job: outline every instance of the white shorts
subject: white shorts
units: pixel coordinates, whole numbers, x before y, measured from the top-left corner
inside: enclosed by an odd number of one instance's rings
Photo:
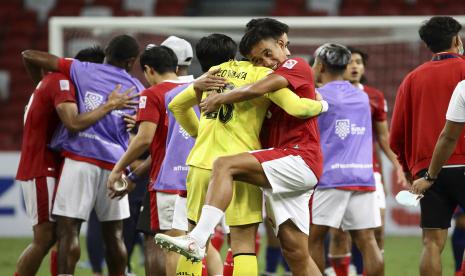
[[[112,200],[108,195],[109,191],[106,185],[110,171],[89,163],[65,158],[62,172],[57,189],[53,211],[53,215],[88,220],[91,211],[95,208],[96,214],[100,221],[108,221],[121,220],[129,217],[129,203],[126,195],[120,200],[116,198]]]
[[[385,209],[386,207],[386,198],[384,190],[384,186],[382,182],[382,177],[380,173],[378,172],[374,172],[374,175],[376,187],[376,199],[378,203],[378,207],[381,209]]]
[[[317,187],[314,192],[311,202],[311,224],[330,226],[328,227],[338,228],[342,227],[343,230],[355,230],[375,228],[381,226],[381,218],[379,208],[377,204],[375,191],[369,192],[350,191],[331,188],[332,189],[320,189]]]
[[[166,193],[162,191],[151,191],[150,193],[151,223],[151,228],[153,231],[166,230],[171,230],[173,224],[176,201],[178,196],[177,194],[170,193]]]
[[[284,193],[298,191],[302,191],[306,192],[314,188],[318,181],[317,177],[300,156],[296,155],[282,155],[282,151],[275,149],[268,149],[266,150],[262,150],[251,152],[252,155],[258,159],[261,164],[267,178],[272,187],[273,193]],[[281,156],[276,159],[275,156]]]
[[[308,235],[309,233],[310,218],[309,209],[309,201],[313,190],[303,191],[297,191],[285,193],[274,193],[269,189],[264,189],[267,217],[277,237],[279,230],[279,226],[287,220],[291,220],[299,229],[299,230]]]
[[[177,195],[175,202],[174,212],[173,216],[172,229],[175,229],[188,232],[187,206],[187,198],[179,195]]]
[[[39,177],[34,179],[26,181],[17,181],[20,183],[22,191],[25,204],[26,212],[31,221],[33,226],[46,222],[53,222],[51,215],[53,200],[53,196],[55,188],[56,183],[56,179],[52,177]]]

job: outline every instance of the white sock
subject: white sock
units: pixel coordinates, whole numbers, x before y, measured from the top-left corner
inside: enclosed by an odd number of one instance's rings
[[[223,211],[213,206],[209,205],[204,205],[198,222],[194,229],[188,235],[194,238],[201,247],[205,247],[208,239],[213,232],[218,223],[220,222],[224,215]]]

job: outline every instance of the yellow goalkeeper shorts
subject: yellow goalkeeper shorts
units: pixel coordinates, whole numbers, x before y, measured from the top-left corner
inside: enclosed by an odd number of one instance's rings
[[[233,198],[225,213],[226,224],[230,226],[237,226],[258,223],[262,222],[262,192],[260,188],[256,186],[248,184],[244,182],[234,181],[233,192]],[[212,171],[211,170],[190,166],[186,181],[187,193],[187,215],[189,220],[196,222],[199,220],[202,208],[204,204],[207,191]]]

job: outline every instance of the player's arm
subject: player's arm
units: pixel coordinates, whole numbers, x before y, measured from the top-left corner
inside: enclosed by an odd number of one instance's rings
[[[316,116],[323,112],[326,112],[328,109],[328,103],[325,101],[318,101],[310,99],[305,98],[301,98],[293,92],[287,88],[283,88],[279,90],[268,94],[267,95],[270,100],[283,109],[287,113],[292,116],[302,119],[304,119]]]
[[[222,104],[230,104],[244,101],[256,98],[262,96],[271,91],[276,91],[283,88],[286,88],[289,84],[287,79],[280,75],[276,74],[270,74],[262,79],[252,84],[236,88],[227,93],[223,93],[219,94],[212,93],[206,98],[201,102],[200,107],[206,112],[212,112],[218,110]]]
[[[24,50],[22,54],[23,61],[27,71],[33,80],[35,85],[39,83],[42,78],[42,69],[49,71],[59,71],[59,57],[46,52],[34,50]]]
[[[199,124],[199,120],[193,108],[198,102],[196,92],[193,85],[189,85],[186,89],[173,98],[173,99],[168,105],[169,109],[173,114],[178,123],[188,132],[190,136],[195,137],[197,136],[197,133]]]
[[[133,108],[138,102],[132,100],[139,95],[137,94],[133,95],[129,94],[134,90],[134,87],[127,89],[124,93],[119,93],[122,85],[117,85],[116,87],[109,96],[107,102],[101,105],[97,108],[91,111],[83,113],[79,113],[77,105],[75,102],[64,102],[57,105],[56,110],[63,124],[69,131],[74,132],[80,131],[85,129],[92,125],[102,118],[111,111],[116,109]]]
[[[123,196],[126,192],[116,192],[114,189],[114,183],[120,179],[126,167],[139,158],[145,151],[149,149],[150,144],[151,144],[156,132],[157,126],[154,122],[148,121],[140,121],[138,132],[129,145],[128,149],[126,151],[114,167],[108,178],[107,187],[112,193],[111,197],[113,198],[118,196],[119,197]],[[141,175],[144,174],[140,171]]]
[[[406,130],[408,126],[406,115],[408,114],[405,109],[406,99],[404,87],[405,81],[399,87],[396,99],[391,122],[391,132],[389,138],[389,143],[390,147],[397,157],[397,159],[402,168],[407,179],[410,183],[412,177],[410,174],[406,159],[404,149],[405,151]]]
[[[402,167],[399,163],[395,154],[389,146],[389,133],[387,121],[383,120],[384,121],[375,121],[374,123],[376,134],[377,139],[379,146],[384,153],[392,163],[396,169],[398,181],[401,185],[405,186],[407,185],[405,177],[403,173]]]

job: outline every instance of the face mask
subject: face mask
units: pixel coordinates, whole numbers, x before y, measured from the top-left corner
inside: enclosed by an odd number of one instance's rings
[[[465,54],[464,53],[464,49],[463,44],[460,44],[458,47],[458,53],[461,55]]]

